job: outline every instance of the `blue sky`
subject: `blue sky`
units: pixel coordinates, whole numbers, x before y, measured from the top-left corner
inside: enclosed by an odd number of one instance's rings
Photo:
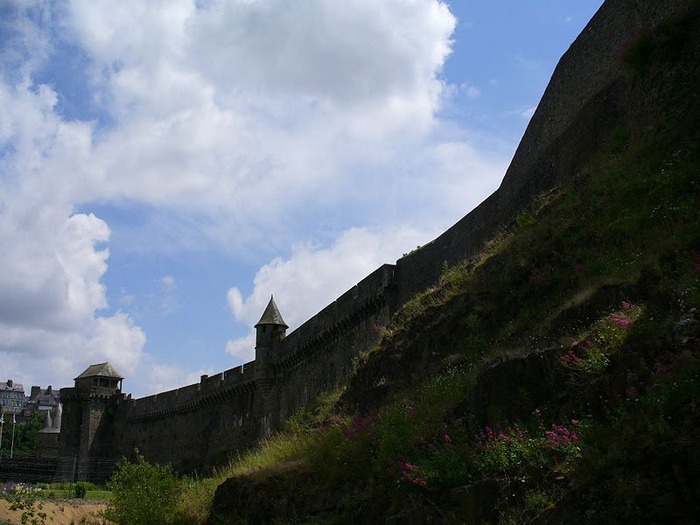
[[[202,373],[219,372],[253,358],[252,329],[272,293],[292,330],[381,264],[388,263],[438,235],[496,189],[559,58],[600,6],[601,0],[508,0],[500,3],[423,0],[309,0],[303,3],[280,0],[127,0],[7,1],[0,3],[0,291],[0,361],[3,375],[26,385],[65,387],[89,364],[108,360],[126,376],[125,390],[140,396],[196,382]]]

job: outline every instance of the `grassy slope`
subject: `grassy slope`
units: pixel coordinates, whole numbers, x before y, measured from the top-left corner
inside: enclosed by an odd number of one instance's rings
[[[216,479],[195,483],[183,500],[183,520],[188,523],[205,518],[214,487],[225,479],[238,495],[237,510],[252,519],[300,522],[416,521],[524,523],[672,521],[691,523],[698,501],[700,453],[692,438],[699,434],[700,348],[697,310],[700,306],[700,150],[697,65],[680,67],[690,46],[679,29],[644,36],[629,56],[631,79],[627,118],[611,136],[606,149],[569,185],[539,199],[518,218],[515,228],[493,240],[480,256],[458,268],[447,269],[440,283],[405,306],[385,329],[381,344],[362,358],[350,389],[320,398],[317,409],[297,415],[283,433],[231,466]],[[224,523],[233,509],[221,500],[217,512]]]

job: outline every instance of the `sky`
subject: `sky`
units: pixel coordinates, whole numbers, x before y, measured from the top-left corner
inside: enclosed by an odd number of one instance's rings
[[[599,0],[505,0],[501,2],[418,0],[119,0],[0,0],[0,378],[31,385],[66,387],[90,364],[108,361],[124,376],[124,391],[139,397],[197,382],[201,374],[213,374],[254,359],[253,329],[272,293],[290,332],[372,271],[434,238],[495,191],[559,59],[603,2]]]

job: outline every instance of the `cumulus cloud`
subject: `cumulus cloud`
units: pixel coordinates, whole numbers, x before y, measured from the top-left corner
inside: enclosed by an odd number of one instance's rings
[[[94,360],[111,360],[123,374],[131,373],[146,359],[146,332],[125,312],[110,312],[103,277],[108,272],[110,233],[121,226],[89,213],[93,204],[141,204],[167,220],[150,222],[139,233],[140,250],[184,250],[197,243],[225,246],[232,252],[266,249],[291,255],[273,260],[258,270],[251,295],[232,287],[227,296],[234,318],[250,327],[274,291],[288,323],[297,325],[375,268],[424,242],[482,198],[498,178],[502,163],[479,154],[468,139],[449,132],[437,118],[446,90],[439,73],[450,52],[455,20],[444,2],[437,0],[371,0],[287,2],[281,0],[196,2],[192,0],[68,0],[64,3],[10,1],[0,28],[0,237],[0,331],[3,366],[19,378],[32,371],[40,382],[54,373],[63,379]],[[168,276],[162,281],[165,313],[182,306],[176,298],[177,281]],[[163,386],[180,373],[152,361],[154,372],[146,381]],[[228,353],[251,356],[249,336],[228,342]],[[81,104],[77,114],[65,111],[69,103]],[[124,308],[134,301],[130,294],[122,297]]]
[[[431,119],[442,87],[436,75],[450,51],[450,37],[457,21],[442,2],[418,0],[409,2],[392,0],[378,3],[367,0],[354,0],[343,3],[342,8],[334,0],[314,0],[300,4],[273,0],[266,2],[239,2],[216,3],[204,8],[188,27],[193,49],[202,73],[222,88],[250,94],[263,92],[267,98],[291,97],[326,112],[341,108],[382,111],[400,121]]]
[[[46,84],[32,84],[31,73],[46,55],[47,37],[33,21],[48,15],[43,3],[8,7],[14,22],[11,42],[20,60],[10,60],[6,51],[0,63],[0,105],[3,109],[0,142],[0,242],[4,249],[0,252],[0,355],[8,377],[66,386],[80,368],[98,360],[109,360],[128,371],[138,364],[145,341],[145,334],[126,314],[98,315],[108,306],[102,278],[107,269],[108,251],[105,246],[110,236],[109,225],[91,213],[74,213],[77,189],[86,173],[85,162],[90,156],[92,127],[90,123],[64,121],[56,111],[57,92]]]
[[[11,248],[0,253],[0,336],[3,342],[0,353],[4,368],[10,377],[23,378],[34,377],[31,381],[65,386],[79,370],[94,362],[110,361],[123,373],[132,372],[140,361],[146,336],[129,316],[120,312],[110,316],[98,316],[107,305],[104,286],[100,281],[107,268],[108,251],[98,247],[110,237],[107,225],[93,215],[77,214],[66,217],[58,210],[18,210],[16,206],[0,211],[0,244]]]
[[[341,4],[327,0],[291,4],[275,0],[256,2],[237,0],[196,5],[192,2],[123,2],[116,8],[109,2],[71,1],[63,21],[91,59],[91,80],[113,125],[96,139],[89,159],[91,171],[78,188],[83,201],[121,198],[143,202],[181,213],[199,213],[214,219],[203,232],[218,242],[246,243],[261,231],[282,233],[280,223],[293,226],[305,204],[337,199],[337,188],[363,168],[398,153],[387,147],[387,139],[397,144],[420,136],[432,128],[444,88],[439,73],[450,51],[455,20],[444,3],[434,0],[374,2],[355,0]],[[230,231],[247,232],[231,239]],[[344,198],[363,198],[357,193]]]
[[[143,378],[148,386],[149,392],[156,393],[171,390],[196,383],[200,381],[201,375],[213,373],[207,370],[191,371],[184,370],[178,366],[155,363],[151,363],[147,368],[147,372],[143,374]]]
[[[233,340],[228,340],[225,347],[226,353],[241,360],[243,362],[247,362],[254,359],[255,337],[255,333],[252,329],[247,335]],[[231,300],[231,295],[236,293],[238,291],[233,289],[228,292],[229,300]]]

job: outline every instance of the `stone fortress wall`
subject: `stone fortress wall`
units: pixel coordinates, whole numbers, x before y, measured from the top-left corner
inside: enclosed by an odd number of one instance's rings
[[[200,383],[138,399],[120,397],[114,404],[112,427],[118,439],[113,441],[114,453],[128,457],[136,447],[148,460],[172,463],[181,470],[188,471],[221,464],[235,452],[249,446],[279,427],[290,416],[313,401],[318,394],[340,386],[352,371],[354,357],[377,341],[379,328],[387,324],[393,306],[394,266],[385,264],[280,341],[274,352],[269,392],[264,392],[262,382],[256,372],[257,360],[211,376],[202,376]]]
[[[80,429],[69,406],[64,412],[64,428],[74,430],[62,438],[63,454],[129,456],[136,447],[151,461],[168,462],[186,472],[216,465],[275,430],[293,413],[309,404],[319,393],[342,385],[352,370],[353,359],[378,340],[378,328],[386,325],[392,314],[417,293],[436,282],[445,264],[453,265],[471,257],[491,236],[512,223],[516,215],[537,196],[572,178],[610,134],[624,111],[619,101],[630,75],[620,55],[646,31],[661,21],[692,9],[697,0],[607,0],[561,59],[498,190],[465,217],[433,241],[398,260],[395,265],[382,266],[290,334],[272,342],[271,361],[264,363],[259,359],[211,376],[203,376],[199,383],[135,400],[119,394],[109,399],[92,400],[89,411],[84,398],[82,413],[93,413],[93,423]]]

